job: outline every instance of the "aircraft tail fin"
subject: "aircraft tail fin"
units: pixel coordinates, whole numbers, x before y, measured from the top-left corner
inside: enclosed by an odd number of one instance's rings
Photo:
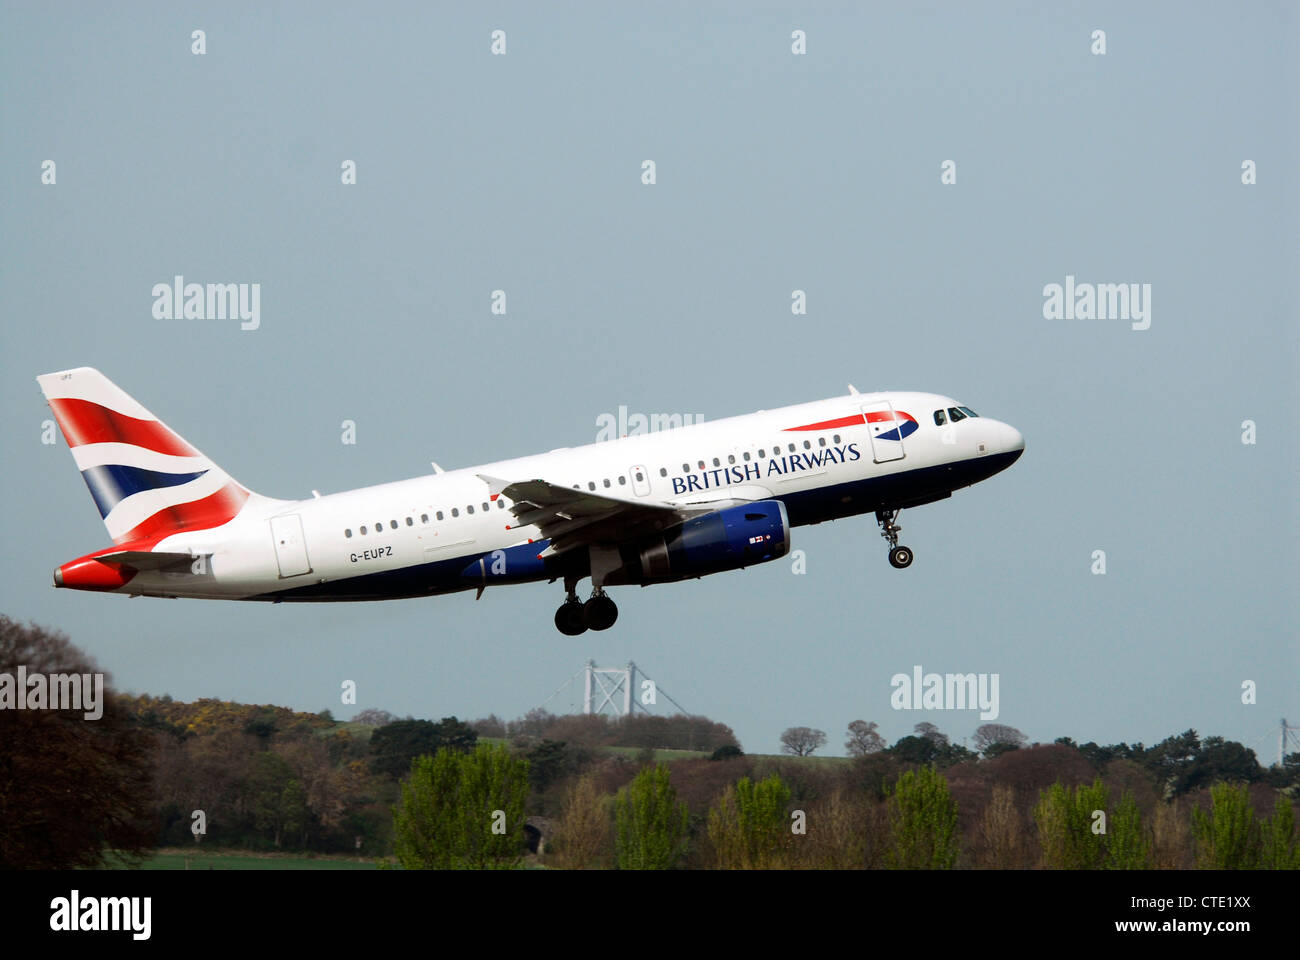
[[[113,541],[118,544],[160,539],[173,533],[218,526],[234,518],[253,494],[161,421],[100,372],[87,366],[43,375],[36,377]]]

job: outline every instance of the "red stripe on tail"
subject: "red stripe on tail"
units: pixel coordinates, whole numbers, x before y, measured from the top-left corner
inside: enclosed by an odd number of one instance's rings
[[[196,451],[159,421],[142,420],[125,415],[93,402],[74,398],[56,398],[48,401],[70,447],[102,442],[118,442],[142,447],[161,454],[191,457],[200,455]]]

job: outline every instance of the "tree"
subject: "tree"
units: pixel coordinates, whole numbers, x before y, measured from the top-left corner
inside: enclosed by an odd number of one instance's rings
[[[686,853],[688,813],[686,805],[677,801],[675,789],[671,786],[668,767],[661,764],[653,768],[645,768],[634,778],[630,785],[619,790],[615,802],[617,838],[616,842],[617,860],[620,869],[673,869]]]
[[[102,673],[102,716],[86,720],[86,710],[36,709],[0,709],[0,869],[70,869],[100,867],[112,857],[132,864],[147,856],[153,837],[151,794],[153,733],[132,723]],[[0,674],[6,674],[15,688],[18,668],[25,667],[29,683],[38,674],[48,679],[55,674],[91,676],[91,691],[99,668],[62,633],[20,623],[0,614]],[[28,697],[30,689],[11,689],[12,695]]]
[[[1261,827],[1261,849],[1259,863],[1260,869],[1285,870],[1300,870],[1300,850],[1297,846],[1294,823],[1294,812],[1291,799],[1285,794],[1280,792],[1275,799],[1275,813],[1273,817],[1265,819]]]
[[[877,723],[860,720],[855,720],[848,725],[848,739],[845,743],[845,748],[849,755],[854,757],[863,756],[884,750],[886,745],[884,740],[877,731]]]
[[[560,820],[557,827],[554,847],[559,865],[567,869],[602,869],[608,864],[610,826],[609,797],[601,793],[593,776],[587,775],[578,779],[566,795]]]
[[[919,722],[914,727],[914,731],[915,735],[931,741],[938,745],[945,745],[949,743],[949,739],[947,735],[940,732],[936,725],[928,722]]]
[[[979,825],[978,836],[981,846],[981,860],[978,866],[1001,869],[1010,869],[1020,867],[1024,833],[1020,813],[1016,805],[1014,789],[1005,784],[994,784],[990,803],[986,806]]]
[[[1008,725],[990,723],[979,726],[974,733],[973,740],[976,751],[984,754],[990,759],[998,753],[1005,752],[1006,748],[1017,749],[1026,745],[1028,741],[1024,734],[1017,729]],[[1000,745],[1004,748],[990,755],[990,749],[996,745]]]
[[[739,747],[734,744],[724,744],[713,751],[709,758],[712,761],[718,761],[727,760],[743,756],[743,752]]]
[[[791,792],[778,775],[774,774],[755,784],[747,777],[727,787],[716,805],[710,809],[708,819],[708,834],[713,845],[718,869],[767,869],[784,865],[781,855],[791,836],[787,811]]]
[[[1104,843],[1107,853],[1106,868],[1121,870],[1142,870],[1151,869],[1153,848],[1152,842],[1142,824],[1140,811],[1131,793],[1125,792],[1108,824],[1108,830]]]
[[[371,767],[378,773],[386,774],[397,780],[411,769],[411,761],[417,756],[436,753],[441,748],[468,751],[474,749],[478,735],[471,727],[452,716],[435,723],[427,720],[399,720],[376,729],[370,738]]]
[[[1108,789],[1098,777],[1091,786],[1080,786],[1072,790],[1057,781],[1046,791],[1042,791],[1034,811],[1042,853],[1043,866],[1055,869],[1095,869],[1102,866],[1105,856],[1104,834],[1094,831],[1094,825],[1102,822],[1093,815],[1098,810],[1105,812],[1109,795]]]
[[[507,734],[506,724],[493,713],[487,717],[469,722],[480,737],[500,739],[506,738]]]
[[[358,713],[352,717],[351,722],[364,724],[379,727],[392,723],[396,718],[387,711],[375,708],[369,708]]]
[[[444,747],[434,756],[422,755],[413,761],[410,778],[402,784],[400,805],[394,809],[394,848],[398,861],[406,869],[497,869],[517,867],[523,851],[524,802],[528,792],[528,763],[512,756],[503,746],[480,744],[472,754]]]
[[[780,737],[782,752],[788,754],[801,757],[810,755],[826,743],[827,737],[823,731],[805,727],[793,727],[785,730]]]
[[[1249,800],[1247,784],[1218,783],[1210,788],[1211,808],[1208,815],[1201,809],[1194,809],[1192,819],[1198,866],[1204,869],[1256,869],[1260,856],[1260,829]]]
[[[254,758],[251,776],[245,789],[257,829],[269,835],[275,847],[280,848],[286,835],[294,837],[295,843],[300,842],[307,825],[309,815],[303,790],[288,764],[282,757],[264,750]]]
[[[886,853],[886,864],[893,869],[952,869],[958,853],[957,820],[957,806],[949,791],[946,779],[934,769],[923,767],[916,771],[907,771],[902,774],[888,800],[890,846]]]

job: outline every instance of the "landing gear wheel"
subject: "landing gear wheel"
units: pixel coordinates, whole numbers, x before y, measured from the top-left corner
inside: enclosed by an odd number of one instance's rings
[[[605,594],[601,593],[592,596],[584,605],[585,623],[591,629],[597,631],[605,630],[613,626],[618,616],[618,609],[614,601]]]
[[[906,568],[912,563],[913,557],[912,551],[908,547],[898,545],[898,536],[902,528],[895,522],[901,510],[876,510],[876,520],[881,529],[881,536],[890,544],[889,559],[892,566],[898,569]]]
[[[562,634],[569,636],[576,636],[585,632],[588,628],[584,604],[575,597],[564,602],[557,610],[555,616],[555,625]]]

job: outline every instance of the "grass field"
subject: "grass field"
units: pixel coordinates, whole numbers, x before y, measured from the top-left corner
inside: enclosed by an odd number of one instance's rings
[[[377,870],[374,861],[337,856],[305,856],[289,854],[260,854],[247,851],[200,851],[178,848],[163,848],[142,863],[140,869],[147,870]],[[120,864],[106,869],[122,869]]]

